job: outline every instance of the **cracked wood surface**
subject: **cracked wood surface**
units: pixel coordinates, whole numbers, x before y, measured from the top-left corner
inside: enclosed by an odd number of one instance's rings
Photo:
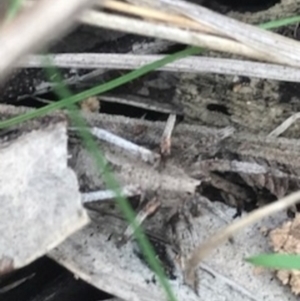
[[[88,282],[125,300],[165,300],[165,296],[151,271],[138,256],[140,252],[135,243],[130,241],[118,250],[115,239],[126,229],[126,224],[123,220],[120,211],[109,202],[96,204],[96,201],[91,207],[92,224],[74,235],[48,255],[53,258]],[[293,139],[270,137],[264,140],[264,136],[247,134],[227,128],[219,129],[202,126],[178,124],[173,131],[171,156],[159,173],[153,165],[140,162],[116,147],[103,142],[99,144],[107,159],[112,164],[115,175],[122,185],[131,184],[138,184],[145,190],[151,190],[148,181],[143,182],[143,174],[130,178],[126,165],[156,172],[155,177],[172,167],[174,179],[182,179],[182,174],[192,185],[194,190],[199,183],[191,175],[191,169],[198,162],[220,153],[226,158],[232,153],[239,152],[240,158],[252,164],[254,159],[264,167],[270,165],[280,171],[287,171],[290,166],[290,159],[285,159],[286,151],[296,158],[298,150],[298,141]],[[156,187],[156,193],[162,207],[155,216],[145,222],[144,226],[148,233],[162,239],[167,254],[174,266],[171,274],[176,276],[171,282],[173,288],[182,300],[195,300],[199,297],[183,284],[182,270],[185,259],[194,247],[225,224],[231,221],[235,211],[223,205],[215,204],[211,207],[206,207],[202,197],[196,195],[192,198],[184,186],[165,186],[164,182]],[[273,292],[283,300],[296,300],[286,289],[273,280],[271,271],[256,275],[253,271],[253,267],[244,264],[242,259],[246,256],[268,251],[267,242],[257,225],[238,236],[234,243],[220,247],[199,270],[200,280],[198,293],[203,300],[220,300],[220,295],[235,300],[274,300]],[[90,126],[103,128],[154,151],[159,147],[165,123],[126,118],[102,114],[82,113]],[[94,166],[93,162],[85,152],[74,130],[69,130],[69,150],[72,155],[69,164],[77,174],[81,189],[86,191],[104,188],[103,181]],[[1,118],[5,118],[29,111],[27,109],[1,105],[0,112]],[[260,224],[261,227],[275,227],[285,218],[282,214],[275,218],[271,217],[269,222]],[[178,217],[170,224],[174,215]],[[53,113],[54,117],[62,113]],[[260,186],[252,182],[253,187]]]

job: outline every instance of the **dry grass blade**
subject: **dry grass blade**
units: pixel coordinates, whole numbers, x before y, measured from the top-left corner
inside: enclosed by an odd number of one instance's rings
[[[137,16],[148,19],[151,19],[175,25],[180,27],[198,30],[202,32],[207,33],[216,34],[216,31],[213,30],[196,22],[178,14],[169,13],[160,11],[156,9],[143,7],[137,5],[133,5],[118,1],[112,0],[107,0],[105,1],[98,1],[97,4],[102,7],[109,8],[109,9]]]
[[[143,0],[139,1],[135,0],[129,0],[128,2],[155,8],[165,11],[169,11],[174,13],[178,13],[196,21],[200,24],[212,29],[222,36],[229,36],[236,41],[237,45],[242,44],[249,51],[251,50],[257,53],[257,59],[262,56],[267,61],[299,67],[300,65],[300,60],[299,56],[300,52],[300,44],[293,40],[271,32],[266,31],[254,26],[246,24],[223,15],[214,12],[204,7],[194,4],[179,0],[155,0],[151,1],[147,0]],[[228,51],[228,45],[224,46],[222,42],[222,47],[219,48],[220,51]],[[240,52],[241,55],[249,55]],[[207,46],[207,48],[214,49],[208,46]]]
[[[275,129],[267,136],[272,137],[277,137],[281,135],[284,132],[293,124],[300,118],[300,113],[295,113],[287,119]]]
[[[269,55],[272,60],[279,63],[300,67],[300,44],[296,41],[268,31],[263,30],[257,27],[243,23],[212,11],[204,7],[179,0],[155,0],[152,2],[159,2],[164,4],[174,10],[175,10],[200,23],[210,27],[224,35],[228,35],[232,38],[255,50]]]
[[[218,232],[205,242],[194,250],[189,260],[187,261],[186,268],[187,283],[193,287],[195,287],[195,280],[196,282],[195,272],[196,268],[203,259],[214,249],[226,241],[236,233],[240,230],[255,223],[263,218],[275,213],[283,210],[295,204],[300,201],[300,191],[298,191],[273,203],[262,208],[256,210],[251,213],[243,218],[231,224]]]
[[[94,191],[90,192],[82,193],[82,201],[84,204],[88,204],[94,202],[108,201],[109,200],[114,201],[116,197],[116,193],[114,191],[110,190],[100,190],[98,191]],[[122,194],[126,197],[131,197],[139,195],[141,195],[142,191],[138,185],[128,185],[121,188]]]
[[[184,30],[161,24],[158,24],[147,21],[138,20],[134,18],[126,17],[90,10],[80,17],[81,22],[94,26],[97,26],[110,29],[115,30],[164,39],[190,45],[198,46],[218,51],[222,51],[242,55],[248,57],[272,62],[276,62],[278,60],[268,54],[260,52],[233,40],[206,34]]]
[[[263,63],[247,61],[229,59],[205,57],[188,57],[171,63],[157,70],[173,72],[204,73],[215,73],[231,75],[237,75],[285,81],[296,82],[300,82],[300,70],[296,68],[274,64]],[[58,67],[63,68],[94,69],[102,68],[107,69],[121,69],[125,70],[138,68],[144,65],[163,58],[163,55],[146,55],[124,54],[97,54],[84,53],[80,54],[59,54],[50,56],[53,64]],[[30,68],[43,67],[45,64],[45,56],[30,56],[17,66]]]
[[[13,68],[16,64],[23,56],[40,49],[46,45],[51,40],[62,35],[75,23],[76,19],[84,9],[90,6],[93,1],[79,0],[68,1],[52,0],[41,0],[34,4],[31,9],[28,10],[19,16],[10,24],[2,28],[0,32],[0,72],[2,81],[9,70]]]

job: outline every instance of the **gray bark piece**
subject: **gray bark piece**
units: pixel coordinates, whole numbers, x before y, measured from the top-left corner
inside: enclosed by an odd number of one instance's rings
[[[111,233],[120,232],[126,223],[102,215],[100,219],[93,218],[93,223],[69,238],[65,242],[49,253],[49,256],[89,283],[100,289],[110,293],[122,299],[134,301],[167,300],[165,295],[157,280],[153,281],[153,272],[144,264],[138,258],[133,252],[134,247],[131,242],[119,249],[115,246],[113,239],[107,240]],[[261,228],[273,228],[283,221],[283,214],[274,217],[270,217],[252,227],[248,228],[235,237],[233,243],[228,243],[218,248],[200,267],[198,271],[200,280],[197,295],[183,283],[182,271],[177,267],[177,279],[169,281],[178,301],[202,300],[217,301],[225,300],[238,301],[249,301],[258,300],[271,301],[275,300],[296,301],[297,297],[291,294],[288,288],[283,286],[276,280],[272,271],[266,270],[258,273],[253,266],[243,261],[245,257],[269,251],[267,239],[262,233]],[[176,230],[179,246],[183,256],[188,256],[191,250],[207,237],[226,225],[223,214],[231,221],[235,210],[217,202],[213,207],[216,211],[211,211],[203,205],[201,209],[202,214],[198,217],[190,220],[192,227],[188,228],[183,218],[177,225]],[[158,224],[162,216],[158,214],[152,224]],[[171,238],[166,229],[162,229],[166,238]],[[217,213],[222,211],[222,216]]]
[[[250,264],[244,261],[245,258],[263,253],[271,253],[272,251],[268,244],[268,237],[266,237],[265,230],[271,229],[280,225],[285,219],[285,214],[281,212],[277,214],[269,217],[242,231],[234,237],[233,243],[229,242],[221,246],[212,252],[210,256],[202,263],[198,269],[197,277],[199,280],[198,292],[201,300],[247,300],[271,301],[275,300],[290,301],[298,300],[298,298],[292,294],[288,287],[284,287],[279,281],[275,279],[275,274],[270,270],[257,269]],[[186,224],[182,221],[178,223],[177,228],[178,238],[180,241],[181,251],[184,257],[190,256],[192,250],[202,242],[222,228],[226,226],[222,218],[210,213],[202,208],[202,217],[192,220],[192,228],[190,232],[186,228]],[[221,203],[214,203],[214,209],[218,209],[232,220],[235,210]],[[213,281],[213,294],[209,296],[204,288],[208,283],[208,273],[215,277]],[[219,294],[219,298],[215,297]]]
[[[67,167],[67,130],[65,122],[56,122],[42,128],[21,133],[16,139],[9,138],[0,142],[0,234],[0,274],[24,266],[47,252],[83,226],[87,224],[89,219],[81,204],[81,198],[76,177],[73,171]]]
[[[130,242],[120,249],[116,248],[115,244],[112,240],[108,241],[108,237],[111,230],[115,233],[121,229],[120,224],[113,223],[108,219],[104,217],[101,224],[94,223],[80,231],[48,254],[52,258],[67,268],[82,279],[98,288],[125,300],[138,301],[166,300],[165,294],[162,288],[157,285],[157,279],[154,275],[145,264],[142,264],[138,257],[133,252],[133,244]],[[195,293],[190,290],[186,285],[176,281],[171,281],[172,288],[179,300],[199,300]]]
[[[108,210],[103,204],[99,204],[98,215],[92,215],[93,223],[70,237],[55,249],[47,254],[86,281],[103,290],[125,300],[167,300],[164,292],[153,280],[154,273],[134,254],[134,245],[131,241],[119,249],[113,239],[123,233],[127,226],[111,209],[107,202]],[[254,267],[242,261],[245,257],[270,251],[267,240],[259,229],[263,227],[272,228],[280,225],[286,215],[282,214],[271,217],[243,231],[234,238],[234,243],[221,246],[200,266],[198,296],[183,283],[181,271],[178,267],[176,273],[177,279],[170,281],[173,289],[179,300],[231,300],[245,301],[256,300],[272,301],[276,300],[293,301],[298,299],[290,293],[288,288],[282,286],[271,271],[256,273]],[[201,198],[191,199],[185,191],[168,190],[168,191],[158,189],[158,199],[163,203],[156,215],[142,224],[149,234],[166,240],[167,249],[172,253],[168,243],[173,242],[184,258],[190,255],[192,250],[206,238],[232,221],[236,210],[214,203],[213,210],[200,202]],[[185,171],[191,163],[183,154],[201,154],[207,152],[212,152],[228,131],[180,124],[175,128],[172,138],[174,152],[168,163]],[[93,114],[87,114],[86,119],[91,126],[99,126],[143,146],[158,145],[165,123],[136,120],[121,117]],[[102,179],[93,167],[93,160],[83,153],[76,136],[71,136],[70,150],[74,156],[70,161],[84,187],[93,182],[93,186],[103,187]],[[179,210],[181,218],[175,227],[175,235],[165,227],[165,220],[182,205],[188,205],[195,201],[202,213],[199,217],[192,218],[192,213],[187,210]],[[101,148],[107,158],[112,160],[115,166],[119,162],[129,164],[133,159],[116,149],[101,142]],[[267,138],[268,147],[281,150],[287,149],[291,152],[296,151],[296,140]],[[117,178],[124,185],[132,181],[143,184],[143,188],[147,190],[147,182],[127,177],[128,171],[120,170],[125,164],[120,164],[114,171]],[[234,141],[250,141],[249,146],[261,142],[262,136],[254,136],[236,133],[230,139]],[[6,114],[17,114],[21,110],[2,106]],[[145,164],[136,160],[131,166],[140,167]],[[133,129],[143,129],[142,133]],[[150,164],[147,169],[153,169]]]

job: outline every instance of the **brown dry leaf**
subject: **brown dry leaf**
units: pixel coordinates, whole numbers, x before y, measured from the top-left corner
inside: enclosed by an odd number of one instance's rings
[[[100,105],[100,101],[95,97],[89,97],[80,103],[80,106],[82,110],[86,112],[95,113],[99,112],[101,106]]]
[[[297,214],[295,218],[291,221],[285,222],[282,226],[275,229],[270,232],[271,244],[275,252],[281,253],[294,254],[300,254],[300,214]],[[280,270],[275,274],[281,282],[285,285],[290,285],[291,289],[294,294],[299,295],[300,293],[300,271],[296,270]]]

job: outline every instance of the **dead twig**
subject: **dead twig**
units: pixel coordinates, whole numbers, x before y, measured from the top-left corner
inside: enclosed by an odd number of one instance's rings
[[[172,115],[169,115],[161,140],[160,147],[161,154],[164,156],[166,156],[170,155],[171,151],[171,136],[175,125],[176,119],[176,115],[174,114],[170,114]]]
[[[227,241],[229,238],[242,229],[255,223],[261,219],[266,217],[270,215],[288,208],[293,205],[300,201],[300,190],[271,204],[263,207],[254,211],[243,218],[234,222],[228,226],[218,232],[201,245],[194,250],[190,258],[187,260],[185,269],[186,275],[186,281],[191,287],[195,288],[196,284],[196,280],[195,273],[196,268],[199,264],[212,250],[216,248],[221,244]]]
[[[86,204],[94,202],[98,202],[112,200],[116,198],[116,192],[111,190],[98,190],[100,191],[96,191],[84,193],[81,194],[83,203]],[[137,185],[128,185],[121,188],[121,193],[125,198],[136,196],[141,194],[142,193],[140,187]]]
[[[156,198],[158,197],[154,197],[142,208],[136,216],[135,219],[136,224],[140,226],[146,219],[148,217],[158,210],[157,209],[161,206],[161,202]],[[123,234],[120,238],[118,242],[118,247],[122,246],[123,245],[133,236],[134,232],[134,228],[130,224],[126,229]]]
[[[136,156],[141,158],[144,161],[152,164],[156,162],[156,161],[160,159],[160,155],[149,150],[143,147],[137,145],[127,140],[100,128],[93,127],[90,132],[96,137],[107,142],[117,146],[125,150],[126,150]]]
[[[268,136],[271,137],[277,137],[281,135],[284,132],[294,123],[300,118],[300,113],[295,113],[287,119],[280,125],[270,133],[269,134]]]

